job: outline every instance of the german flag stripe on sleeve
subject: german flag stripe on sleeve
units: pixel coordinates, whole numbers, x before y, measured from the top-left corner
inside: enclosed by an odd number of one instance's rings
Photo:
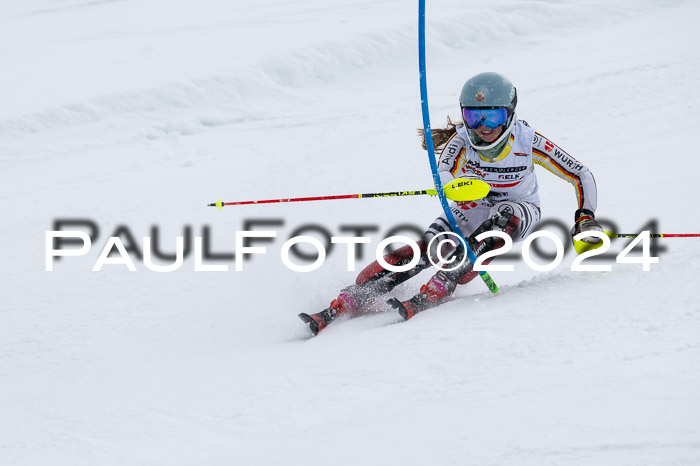
[[[579,208],[583,208],[584,198],[581,178],[570,172],[546,153],[534,147],[532,148],[533,154],[535,154],[543,161],[539,161],[535,157],[534,162],[574,185],[578,202]]]
[[[466,149],[467,148],[463,147],[458,155],[455,159],[455,162],[450,172],[454,177],[457,177],[457,173],[459,172],[460,164],[461,159],[463,158],[466,152]]]

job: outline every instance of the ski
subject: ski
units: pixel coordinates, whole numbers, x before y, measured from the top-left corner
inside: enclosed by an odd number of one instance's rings
[[[408,320],[408,319],[413,316],[409,316],[409,312],[401,301],[394,297],[389,299],[386,303],[396,310],[399,311],[398,312],[404,320]]]
[[[326,327],[332,320],[332,319],[327,309],[318,313],[313,314],[301,313],[297,315],[304,323],[308,324],[308,327],[314,336],[318,335],[318,333]]]

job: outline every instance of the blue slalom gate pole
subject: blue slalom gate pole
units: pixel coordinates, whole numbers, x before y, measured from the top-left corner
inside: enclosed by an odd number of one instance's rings
[[[419,60],[420,82],[421,104],[425,139],[433,178],[436,190],[447,219],[454,233],[458,235],[463,244],[468,257],[473,265],[476,261],[476,256],[469,246],[461,231],[457,225],[453,215],[449,207],[438,173],[436,158],[433,144],[429,114],[427,90],[425,49],[425,0],[419,0]],[[488,273],[480,270],[479,275],[492,293],[498,293],[498,287]]]

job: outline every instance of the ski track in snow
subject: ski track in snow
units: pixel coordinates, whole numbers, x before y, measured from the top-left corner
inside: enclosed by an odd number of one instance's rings
[[[400,222],[426,226],[441,212],[434,198],[390,199],[244,207],[217,212],[203,205],[216,201],[414,189],[429,186],[432,180],[414,131],[421,124],[416,51],[417,4],[397,1],[264,1],[253,4],[207,0],[199,2],[46,0],[8,1],[0,26],[0,83],[5,91],[0,108],[0,264],[0,401],[0,465],[286,464],[671,465],[700,464],[700,307],[694,282],[700,274],[700,240],[664,239],[660,262],[644,274],[639,265],[613,264],[613,272],[571,273],[571,252],[554,272],[536,273],[519,261],[513,273],[492,273],[502,292],[493,297],[477,279],[448,302],[405,323],[391,312],[335,323],[316,338],[310,338],[295,314],[321,310],[356,274],[345,270],[345,254],[337,249],[319,271],[301,275],[285,269],[278,258],[282,242],[300,225],[319,222],[338,235],[343,225],[379,224],[359,268],[365,265],[381,236]],[[593,169],[599,189],[599,214],[630,234],[654,219],[661,233],[700,232],[691,201],[699,194],[694,175],[700,164],[690,153],[698,123],[697,1],[499,1],[479,5],[443,0],[428,3],[428,83],[433,127],[458,114],[457,95],[466,77],[489,68],[509,75],[519,89],[519,115]],[[266,254],[245,263],[244,272],[210,273],[195,273],[191,256],[177,273],[150,273],[138,259],[136,274],[114,265],[90,272],[108,235],[125,224],[138,242],[157,225],[162,250],[171,251],[187,225],[197,237],[210,225],[213,252],[232,252],[234,232],[251,218],[284,220]],[[92,218],[101,229],[88,256],[59,260],[53,273],[44,272],[44,234],[57,218]],[[575,205],[571,187],[538,168],[544,217],[570,222]],[[427,271],[393,292],[407,299],[428,279]],[[615,242],[612,251],[618,254],[627,242]]]

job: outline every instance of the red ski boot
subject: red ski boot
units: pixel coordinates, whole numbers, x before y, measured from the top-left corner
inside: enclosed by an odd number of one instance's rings
[[[432,277],[428,283],[422,286],[419,293],[415,296],[407,301],[401,302],[395,298],[390,299],[387,303],[397,310],[402,317],[406,320],[410,319],[419,312],[434,306],[439,303],[442,299],[452,294],[456,287],[456,283],[446,276],[445,272],[438,272]]]
[[[330,307],[316,314],[299,313],[298,317],[304,322],[309,324],[309,328],[314,335],[316,335],[338,317],[345,314],[354,312],[359,307],[354,297],[348,293],[342,292],[336,299],[331,302]]]

